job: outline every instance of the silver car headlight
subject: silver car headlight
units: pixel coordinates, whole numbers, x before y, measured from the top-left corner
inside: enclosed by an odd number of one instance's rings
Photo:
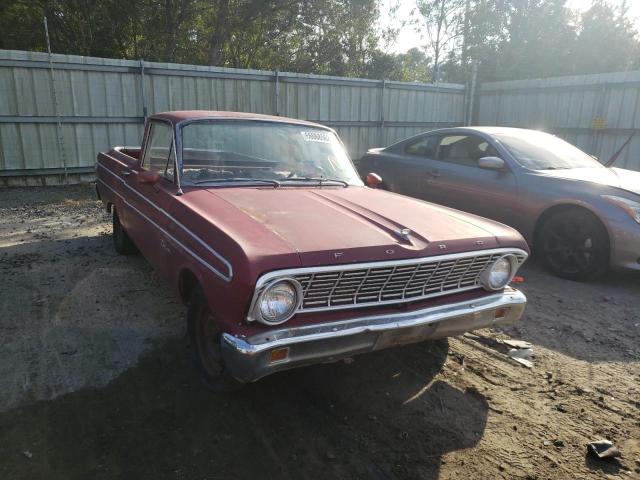
[[[637,222],[640,223],[640,202],[639,202],[622,197],[606,195],[601,196],[609,202],[623,209],[632,218]]]
[[[290,319],[296,312],[302,300],[302,288],[299,282],[291,278],[281,278],[274,281],[265,286],[259,294],[253,306],[253,318],[262,323],[269,325],[275,325],[283,323]]]
[[[518,266],[518,261],[516,255],[508,254],[499,258],[486,268],[482,273],[480,277],[480,282],[486,290],[502,290],[511,281],[517,270]]]

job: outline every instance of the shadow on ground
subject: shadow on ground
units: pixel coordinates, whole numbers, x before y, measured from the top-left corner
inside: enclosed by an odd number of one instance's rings
[[[0,414],[0,477],[5,478],[157,478],[437,478],[443,453],[475,446],[484,431],[488,409],[486,399],[475,391],[462,392],[441,381],[433,381],[447,357],[447,341],[431,342],[359,357],[354,363],[317,366],[274,375],[233,394],[213,394],[203,388],[188,364],[184,340],[173,338],[143,357],[137,366],[132,368],[104,388],[79,391],[50,401],[43,401]]]
[[[149,340],[173,337],[185,331],[184,308],[174,294],[153,272],[142,256],[123,257],[113,253],[110,236],[97,235],[55,240],[39,240],[0,248],[0,412],[28,401],[50,398],[91,386],[103,386],[136,363],[140,355],[149,349]]]
[[[528,304],[519,326],[511,332],[514,336],[562,353],[577,359],[590,362],[609,361],[619,361],[628,362],[640,360],[640,271],[612,271],[599,279],[583,282],[577,282],[561,279],[546,272],[534,257],[528,261],[519,273],[524,279],[524,283],[515,285],[527,295]]]

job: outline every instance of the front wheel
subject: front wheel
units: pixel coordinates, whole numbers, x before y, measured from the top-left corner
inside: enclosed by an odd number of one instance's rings
[[[537,241],[537,250],[545,267],[559,277],[579,281],[595,277],[604,273],[607,269],[609,258],[609,241],[607,232],[598,219],[589,212],[577,210],[566,210],[554,214],[546,219],[540,230]]]
[[[114,247],[117,253],[125,255],[129,255],[137,252],[136,246],[125,230],[119,218],[115,205],[113,208],[112,215],[113,237]]]
[[[233,378],[226,369],[221,349],[221,343],[222,331],[200,288],[196,288],[189,303],[187,317],[191,348],[192,360],[195,367],[200,374],[206,386],[216,392],[226,392],[236,390],[242,387],[243,383]]]

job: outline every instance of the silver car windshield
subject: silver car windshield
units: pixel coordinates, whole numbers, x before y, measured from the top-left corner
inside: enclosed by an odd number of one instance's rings
[[[501,133],[492,135],[503,144],[520,165],[531,170],[544,170],[586,168],[606,168],[591,156],[567,142],[551,134],[533,131],[526,131],[521,133]]]
[[[258,121],[199,121],[185,125],[182,129],[182,178],[185,183],[214,183],[227,184],[235,182],[281,185],[307,185],[311,183],[350,185],[363,185],[342,144],[334,133],[328,130],[299,125]]]

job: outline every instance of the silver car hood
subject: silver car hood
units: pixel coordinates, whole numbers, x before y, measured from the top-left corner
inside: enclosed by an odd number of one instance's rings
[[[625,190],[635,194],[640,195],[640,172],[617,168],[582,168],[578,169],[547,170],[538,172],[544,175],[563,179],[584,181],[613,187]]]

